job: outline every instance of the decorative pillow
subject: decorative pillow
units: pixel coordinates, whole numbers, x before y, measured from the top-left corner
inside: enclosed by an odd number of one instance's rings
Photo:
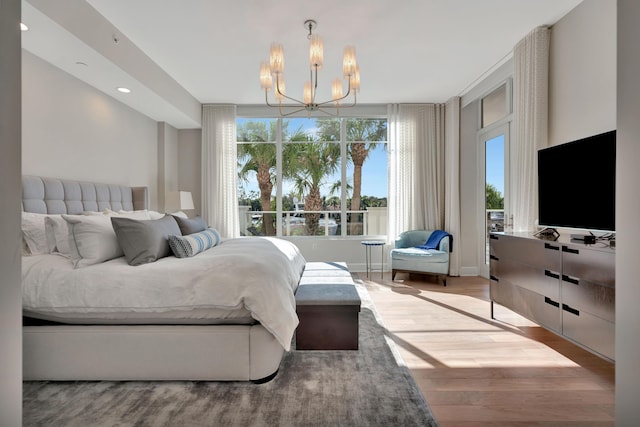
[[[69,241],[69,229],[66,220],[60,215],[50,215],[45,218],[45,229],[49,245],[50,253],[58,253],[65,256],[70,256]]]
[[[176,257],[181,258],[190,257],[215,246],[219,243],[221,239],[219,234],[214,228],[209,228],[201,232],[184,236],[170,235],[169,238],[169,244],[172,251]]]
[[[169,235],[180,234],[180,229],[172,216],[168,215],[158,220],[137,220],[129,218],[116,217],[111,217],[111,221],[121,247],[129,265],[135,266],[152,262],[164,257],[169,256],[171,252],[168,241]]]
[[[198,216],[193,218],[183,218],[179,216],[174,216],[183,236],[203,231],[207,229],[207,225],[203,218]]]
[[[69,215],[62,215],[62,217],[67,223],[69,230],[69,252],[76,268],[80,268],[99,263],[118,257],[123,256],[123,252],[119,244],[115,233],[111,224],[111,218],[105,215],[99,216]]]
[[[50,252],[45,227],[45,218],[49,215],[45,214],[22,212],[22,232],[29,251],[32,255],[47,254]]]
[[[187,214],[182,211],[176,211],[178,212],[173,212],[171,215],[175,216],[173,217],[178,217],[187,219],[188,218]]]

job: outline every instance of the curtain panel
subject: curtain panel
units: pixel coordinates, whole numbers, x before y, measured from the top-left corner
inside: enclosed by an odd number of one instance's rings
[[[532,31],[514,47],[514,75],[513,79],[514,93],[513,133],[512,138],[510,166],[510,190],[511,210],[513,217],[513,231],[534,231],[538,215],[537,150],[548,146],[548,75],[550,30],[546,27],[538,27]]]
[[[389,235],[393,238],[403,231],[415,229],[445,229],[453,235],[456,241],[459,236],[460,221],[459,204],[459,116],[460,102],[459,98],[453,98],[446,104],[392,104],[388,106],[389,146]],[[456,266],[450,273],[454,275],[459,274],[459,262],[449,263]],[[453,252],[457,252],[455,244]]]
[[[239,237],[239,227],[237,190],[237,153],[236,130],[236,105],[204,105],[202,113],[202,215],[208,225],[219,231],[222,236],[230,238]]]

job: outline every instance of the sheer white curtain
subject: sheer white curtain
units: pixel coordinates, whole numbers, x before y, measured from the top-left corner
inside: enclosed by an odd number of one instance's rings
[[[548,109],[548,73],[550,30],[545,27],[538,27],[532,31],[514,47],[514,76],[513,80],[514,92],[513,134],[512,139],[510,169],[510,190],[511,209],[513,216],[514,231],[531,231],[535,229],[535,223],[538,215],[537,208],[537,150],[548,145],[547,131]]]
[[[390,163],[389,168],[390,177],[389,206],[389,231],[392,238],[403,231],[413,229],[440,229],[444,228],[445,199],[444,195],[445,123],[445,104],[401,104],[388,106]]]
[[[218,230],[223,237],[239,237],[238,201],[236,192],[237,183],[236,109],[235,105],[203,105],[202,129],[202,215],[208,225]]]

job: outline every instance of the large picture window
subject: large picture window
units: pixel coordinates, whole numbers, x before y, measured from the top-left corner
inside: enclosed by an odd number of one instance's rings
[[[377,118],[237,118],[238,160],[238,192],[241,233],[247,235],[290,236],[357,236],[386,234],[388,178],[387,167],[387,119]]]

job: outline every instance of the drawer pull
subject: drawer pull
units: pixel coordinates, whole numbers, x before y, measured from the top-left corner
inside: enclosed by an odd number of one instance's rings
[[[496,282],[499,282],[499,278],[495,277],[497,276],[490,275],[490,280],[492,280]]]
[[[562,251],[567,253],[578,254],[579,254],[579,250],[577,249],[570,248],[566,246],[563,245],[562,247]]]
[[[549,249],[559,251],[559,246],[555,246],[548,243],[545,243],[545,249]]]
[[[497,240],[499,240],[499,237],[493,234],[490,234],[490,239]]]
[[[490,255],[490,259],[492,260],[499,261],[499,258],[493,255]]]
[[[581,315],[580,314],[579,310],[575,309],[571,307],[566,304],[562,304],[562,309],[577,316]]]
[[[560,303],[553,300],[548,297],[545,297],[545,303],[549,304],[555,307],[559,307],[560,305]]]
[[[555,279],[559,279],[560,277],[560,275],[549,270],[545,270],[544,272],[545,276],[550,277]]]
[[[563,274],[562,276],[562,280],[566,282],[571,283],[575,285],[579,285],[579,280]]]

